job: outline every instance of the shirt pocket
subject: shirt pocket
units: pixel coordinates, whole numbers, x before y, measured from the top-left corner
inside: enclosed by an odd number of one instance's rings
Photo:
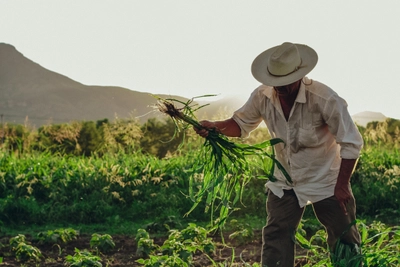
[[[316,133],[315,128],[310,128],[308,129],[302,128],[300,126],[298,134],[298,139],[299,147],[301,148],[314,147],[318,146],[318,138]]]

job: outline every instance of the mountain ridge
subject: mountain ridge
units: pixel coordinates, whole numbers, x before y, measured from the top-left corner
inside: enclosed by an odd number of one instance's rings
[[[27,58],[11,44],[0,43],[0,108],[1,122],[24,124],[27,120],[29,125],[36,127],[51,123],[59,124],[74,121],[95,121],[105,119],[113,120],[117,118],[124,119],[138,119],[142,124],[151,118],[162,118],[162,114],[153,108],[157,100],[151,93],[136,91],[126,88],[114,86],[85,85],[68,77],[50,70]],[[228,116],[243,104],[245,100],[232,97],[227,97],[212,102],[202,101],[209,104],[197,112],[198,118],[220,119]],[[180,96],[164,94],[157,94],[159,97],[177,99],[184,102],[190,100]],[[358,116],[359,123],[365,124],[366,119]],[[385,116],[377,116],[381,119]]]
[[[112,120],[116,117],[127,119],[137,115],[142,123],[152,116],[145,116],[155,110],[150,106],[157,101],[150,93],[134,91],[126,88],[114,86],[89,86],[75,81],[66,76],[49,70],[25,57],[11,45],[0,43],[0,112],[3,116],[4,121],[14,123],[24,123],[26,116],[31,124],[38,126],[52,122],[63,123],[75,120],[100,120],[106,118]],[[184,99],[178,96],[170,96],[177,99]]]
[[[355,113],[357,114],[352,115],[352,117],[355,123],[361,126],[366,127],[369,122],[376,121],[380,122],[384,121],[389,117],[387,117],[383,114],[380,112],[362,111],[364,112]]]

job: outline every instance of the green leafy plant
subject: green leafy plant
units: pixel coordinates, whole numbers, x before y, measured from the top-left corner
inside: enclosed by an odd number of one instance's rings
[[[229,225],[233,232],[229,235],[229,239],[236,241],[237,246],[238,245],[242,245],[252,241],[254,238],[254,232],[251,226],[247,223],[239,223],[239,221],[235,219],[232,219],[229,224]]]
[[[331,262],[334,267],[360,267],[364,257],[361,253],[361,251],[360,247],[356,244],[346,244],[338,240],[338,241],[335,247],[335,251],[330,253]]]
[[[30,261],[28,260],[40,261],[41,256],[42,258],[42,254],[41,252],[38,248],[28,244],[24,243],[19,243],[15,250],[15,254],[18,261]]]
[[[77,238],[79,235],[79,231],[69,228],[65,229],[61,228],[59,229],[54,230],[50,230],[43,232],[39,232],[36,237],[39,243],[62,243],[60,242],[66,243]]]
[[[365,266],[374,266],[391,267],[400,266],[400,230],[399,226],[390,227],[380,222],[373,222],[372,224],[368,225],[361,223],[359,225],[362,240],[361,249],[364,257],[363,261]]]
[[[400,212],[398,200],[400,199],[400,150],[390,143],[385,147],[376,146],[372,147],[368,146],[362,152],[358,165],[352,178],[352,186],[353,192],[357,200],[357,212],[363,217],[369,216],[377,220],[388,222],[392,220],[391,224],[398,224],[398,219]]]
[[[150,236],[148,232],[144,229],[139,228],[137,232],[135,239],[137,242],[137,249],[136,254],[139,256],[144,257],[148,256],[153,252],[158,249],[158,246],[155,244],[153,239],[150,239]]]
[[[17,260],[20,261],[24,262],[32,260],[37,262],[38,260],[39,262],[42,255],[41,251],[38,248],[31,245],[26,240],[26,239],[25,235],[19,234],[19,235],[9,239],[10,246],[10,250],[14,252]]]
[[[399,266],[400,262],[400,229],[397,227],[388,227],[383,223],[375,222],[368,226],[363,223],[359,222],[358,227],[361,233],[361,243],[360,247],[354,244],[345,244],[338,241],[333,252],[328,249],[326,245],[326,234],[324,230],[319,230],[308,240],[302,235],[302,231],[296,232],[296,240],[299,245],[308,250],[307,254],[296,258],[306,260],[304,267],[355,267],[362,266],[379,267],[392,267]]]
[[[361,254],[361,250],[358,244],[352,243],[345,243],[341,240],[343,235],[353,226],[358,222],[355,220],[349,224],[347,229],[343,232],[341,237],[339,237],[336,243],[334,250],[330,252],[330,256],[331,262],[334,267],[360,267],[363,260],[363,255]]]
[[[155,266],[165,267],[170,266],[190,266],[193,262],[193,255],[197,252],[205,253],[205,255],[209,255],[215,251],[215,246],[211,239],[207,237],[209,232],[204,228],[192,223],[186,228],[181,231],[175,230],[171,230],[167,240],[166,239],[161,247],[153,247],[149,252],[146,259],[140,259],[136,261],[146,267]],[[147,243],[149,235],[144,232],[146,231],[141,231],[140,236],[142,236],[140,240],[146,240]]]
[[[180,219],[175,216],[171,215],[167,215],[169,216],[161,216],[154,221],[150,222],[145,225],[145,230],[151,233],[165,233],[172,228],[181,228],[181,224]]]
[[[22,234],[18,234],[17,236],[10,238],[9,243],[10,244],[10,248],[11,250],[15,250],[20,243],[26,243],[26,236]]]
[[[67,266],[74,267],[102,267],[101,260],[100,256],[92,255],[90,251],[84,250],[80,250],[76,248],[75,247],[75,251],[74,255],[67,255],[65,259],[65,263]]]
[[[263,177],[275,182],[274,171],[276,165],[286,178],[288,183],[292,183],[291,178],[279,161],[275,158],[274,149],[269,152],[266,149],[284,141],[278,138],[273,139],[254,145],[235,143],[216,129],[208,129],[209,132],[201,151],[197,168],[202,169],[203,175],[202,183],[200,183],[198,192],[193,192],[193,186],[195,182],[192,176],[190,182],[189,195],[194,204],[187,214],[194,210],[201,201],[205,195],[207,195],[206,202],[207,206],[206,210],[211,209],[211,220],[213,224],[214,211],[220,210],[218,222],[218,226],[223,226],[227,218],[229,213],[242,196],[243,188],[253,176],[251,173],[252,170],[249,157],[258,162],[257,167],[262,169],[265,174]],[[200,129],[204,128],[197,120],[194,112],[200,108],[202,108],[193,103],[194,99],[184,102],[174,99],[164,99],[157,97],[158,101],[157,106],[160,111],[168,115],[175,123],[177,132],[186,129],[191,126]],[[183,107],[178,108],[176,104],[180,104]]]
[[[181,231],[177,230],[171,230],[168,238],[161,247],[163,254],[168,254],[170,255],[176,252],[185,260],[187,260],[191,257],[194,252],[199,251],[205,252],[207,254],[211,253],[215,250],[215,246],[211,239],[207,236],[209,232],[208,230],[193,223],[189,223],[187,227]]]
[[[107,252],[114,248],[115,246],[115,244],[111,236],[112,235],[107,234],[99,235],[101,234],[93,233],[90,242],[90,246],[91,248],[95,248],[103,252]]]
[[[139,259],[135,261],[139,263],[140,264],[141,264],[145,267],[189,267],[189,264],[179,257],[178,255],[174,254],[173,256],[163,255],[150,255],[148,259]]]

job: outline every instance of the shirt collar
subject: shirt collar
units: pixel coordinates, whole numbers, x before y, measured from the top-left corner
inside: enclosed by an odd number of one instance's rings
[[[306,91],[304,82],[302,82],[297,96],[295,102],[304,103],[306,103]],[[263,86],[265,87],[263,90],[263,94],[270,99],[273,99],[275,94],[274,88],[271,86]]]
[[[295,101],[301,103],[306,103],[306,93],[305,86],[304,82],[301,82],[298,94]]]

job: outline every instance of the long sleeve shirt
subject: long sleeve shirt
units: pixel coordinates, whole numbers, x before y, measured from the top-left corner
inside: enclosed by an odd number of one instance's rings
[[[363,143],[362,138],[347,109],[347,103],[337,93],[327,86],[319,82],[311,80],[305,77],[299,89],[298,94],[289,116],[288,120],[286,120],[278,97],[273,87],[262,85],[253,91],[250,97],[244,105],[234,113],[232,117],[241,129],[241,137],[247,137],[263,120],[266,125],[272,138],[280,138],[285,142],[274,146],[276,157],[290,175],[294,183],[289,184],[281,172],[276,167],[274,175],[278,180],[274,182],[268,181],[266,185],[277,197],[283,197],[283,189],[293,189],[298,197],[300,208],[309,203],[313,203],[334,195],[334,190],[339,172],[341,162],[341,158],[350,159],[358,159]]]

